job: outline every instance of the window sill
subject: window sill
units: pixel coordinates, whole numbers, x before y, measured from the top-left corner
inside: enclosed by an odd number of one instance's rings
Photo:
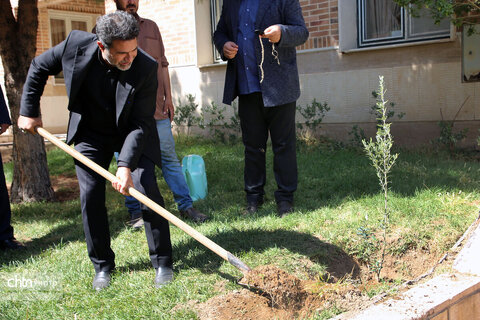
[[[357,52],[372,51],[388,49],[405,47],[425,45],[431,44],[451,42],[455,41],[456,37],[457,36],[453,35],[452,36],[448,38],[438,39],[429,40],[425,41],[409,42],[386,45],[366,47],[356,48],[342,50],[340,51],[344,54],[354,53]]]
[[[314,53],[318,52],[331,51],[337,51],[339,50],[339,46],[329,46],[331,47],[327,47],[310,49],[297,50],[297,55],[302,54]]]
[[[206,69],[218,67],[222,67],[227,65],[227,61],[219,61],[219,62],[207,64],[199,65],[198,66],[199,69]]]

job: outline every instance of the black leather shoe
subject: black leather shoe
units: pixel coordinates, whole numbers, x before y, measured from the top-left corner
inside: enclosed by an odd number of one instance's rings
[[[289,201],[281,201],[277,203],[277,207],[278,215],[281,217],[283,217],[293,212],[294,211],[293,204]]]
[[[139,230],[144,226],[144,221],[142,217],[138,218],[132,219],[127,223],[132,229]]]
[[[180,215],[185,218],[189,218],[198,223],[202,223],[209,219],[205,214],[203,214],[196,209],[192,207],[191,207],[186,210],[180,210]]]
[[[110,272],[106,271],[101,271],[97,273],[96,273],[95,277],[94,277],[92,285],[94,290],[99,291],[109,286],[111,278],[110,277]]]
[[[169,267],[158,267],[160,268],[156,268],[155,285],[156,288],[160,288],[167,284],[173,280],[173,269]]]
[[[252,214],[257,212],[259,208],[263,205],[263,199],[259,199],[261,200],[251,201],[247,201],[247,205],[246,209],[245,214]]]
[[[25,248],[26,247],[15,239],[16,238],[10,238],[12,239],[0,240],[0,250],[12,250]]]
[[[144,225],[144,221],[143,218],[142,213],[137,213],[132,215],[130,221],[126,223],[132,228],[136,230],[137,230],[141,229]]]

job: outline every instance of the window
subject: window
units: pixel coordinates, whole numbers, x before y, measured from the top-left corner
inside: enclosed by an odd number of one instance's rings
[[[450,37],[450,21],[445,20],[438,24],[434,24],[433,19],[429,16],[427,11],[419,11],[419,17],[414,17],[406,10],[397,4],[392,0],[358,0],[358,42],[359,47],[375,46],[389,44],[444,38]]]
[[[220,18],[223,2],[223,0],[211,0],[211,15],[212,35],[216,28],[218,22]],[[221,57],[217,50],[216,51],[215,45],[213,45],[213,49],[214,61],[217,62],[221,61]]]
[[[80,14],[72,12],[68,12],[54,11],[49,11],[50,40],[50,43],[52,47],[56,45],[65,40],[68,34],[73,30],[91,31],[93,28],[95,20],[98,15],[84,14]],[[64,83],[63,71],[55,76],[55,84]]]

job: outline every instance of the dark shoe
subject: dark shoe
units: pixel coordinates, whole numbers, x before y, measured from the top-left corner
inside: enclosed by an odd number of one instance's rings
[[[160,268],[156,268],[155,285],[156,288],[160,288],[167,284],[173,280],[173,269],[169,267],[158,267]]]
[[[144,221],[140,212],[139,214],[135,214],[131,216],[131,220],[127,223],[131,228],[136,229],[141,229],[144,225]]]
[[[247,205],[246,209],[245,214],[252,214],[257,212],[259,208],[263,205],[263,199],[259,199],[261,200],[251,201],[247,201]]]
[[[101,272],[96,273],[95,277],[94,277],[92,285],[94,290],[99,291],[109,286],[110,282],[110,272],[106,271],[99,271]]]
[[[208,216],[205,215],[200,212],[196,209],[192,207],[189,208],[185,210],[180,210],[180,215],[185,218],[189,218],[198,223],[202,223],[209,219]]]
[[[289,201],[281,201],[277,203],[277,207],[278,215],[281,217],[283,217],[293,212],[294,211],[293,204]]]
[[[131,228],[136,229],[140,229],[144,226],[144,222],[143,218],[136,218],[138,219],[134,219],[130,220],[128,224],[129,224]]]
[[[14,238],[10,239],[2,240],[0,242],[0,250],[12,250],[25,248],[25,246],[19,242]]]

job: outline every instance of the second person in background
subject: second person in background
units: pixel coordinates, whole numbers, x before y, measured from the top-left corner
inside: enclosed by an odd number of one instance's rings
[[[274,158],[274,173],[278,188],[275,192],[278,214],[283,216],[293,211],[293,195],[297,187],[297,176],[295,123],[296,101],[300,95],[299,78],[296,59],[296,48],[307,40],[309,33],[305,25],[301,7],[298,0],[241,0],[237,1],[224,1],[221,16],[214,34],[214,43],[223,60],[228,60],[225,83],[223,102],[229,105],[238,95],[239,99],[239,114],[245,153],[244,183],[247,203],[247,213],[255,213],[263,203],[266,178],[266,153],[267,141],[270,134]]]

